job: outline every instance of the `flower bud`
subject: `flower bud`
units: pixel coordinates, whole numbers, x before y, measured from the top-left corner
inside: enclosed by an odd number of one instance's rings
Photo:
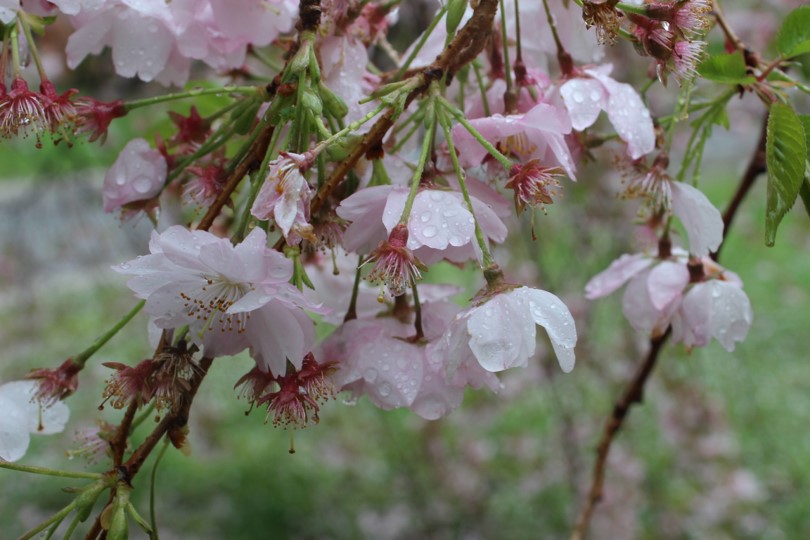
[[[460,24],[467,7],[467,0],[448,0],[447,4],[446,27],[448,36],[453,35]]]
[[[310,88],[306,88],[302,94],[300,106],[312,111],[316,116],[320,116],[323,111],[323,103],[318,95]]]
[[[349,110],[347,105],[343,99],[321,82],[318,82],[318,93],[325,109],[331,115],[336,118],[343,118],[348,114]]]
[[[84,522],[89,516],[99,496],[107,487],[103,481],[100,480],[82,490],[76,500],[77,516],[80,522]]]

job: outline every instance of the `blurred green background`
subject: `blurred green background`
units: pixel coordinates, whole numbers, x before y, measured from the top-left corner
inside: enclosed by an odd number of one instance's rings
[[[427,422],[406,411],[382,412],[363,399],[353,406],[336,399],[323,409],[320,425],[296,432],[294,456],[288,453],[289,433],[264,423],[261,412],[245,417],[246,402],[237,400],[232,385],[252,365],[248,357],[218,359],[202,387],[191,417],[191,457],[170,448],[158,472],[158,519],[162,539],[277,538],[326,539],[493,539],[566,538],[589,480],[594,448],[603,422],[647,345],[621,317],[621,294],[593,303],[583,299],[583,284],[620,254],[631,250],[636,203],[618,200],[619,179],[591,164],[577,184],[564,183],[564,198],[535,220],[538,239],[532,242],[527,221],[513,223],[514,243],[496,254],[514,279],[551,290],[564,299],[576,317],[580,338],[575,371],[564,376],[541,338],[539,357],[526,369],[503,373],[504,390],[498,395],[469,391],[461,408],[441,421]],[[729,354],[716,344],[692,352],[667,344],[641,406],[633,410],[611,453],[604,500],[596,511],[592,529],[594,539],[791,539],[810,538],[810,370],[806,332],[810,321],[810,221],[800,205],[783,221],[775,248],[764,247],[765,179],[761,178],[743,206],[723,253],[722,264],[742,276],[756,316],[748,338]],[[79,351],[135,304],[123,280],[108,267],[144,250],[149,223],[121,223],[99,210],[102,172],[131,137],[154,135],[155,126],[136,116],[116,123],[105,147],[83,144],[34,149],[32,141],[0,142],[0,338],[5,348],[0,380],[19,378],[33,367],[54,366]],[[97,411],[107,370],[101,361],[135,362],[149,355],[145,316],[139,316],[83,371],[80,391],[68,401],[73,415],[64,434],[34,438],[23,463],[71,469],[99,469],[65,456],[77,431],[99,417],[116,422],[118,410]],[[732,132],[718,130],[708,146],[701,187],[719,208],[725,208],[754,146],[763,109],[748,97],[731,112]],[[70,501],[61,488],[75,483],[0,470],[0,538],[14,538]],[[477,276],[448,266],[430,270],[429,281],[467,283],[467,297],[475,292]],[[136,478],[135,501],[144,516],[148,513],[148,474]],[[143,90],[137,85],[117,82],[103,88],[111,95]],[[73,77],[90,77],[110,61],[101,57]],[[650,98],[663,100],[675,91],[656,88]],[[149,420],[135,434],[136,443],[148,433]]]

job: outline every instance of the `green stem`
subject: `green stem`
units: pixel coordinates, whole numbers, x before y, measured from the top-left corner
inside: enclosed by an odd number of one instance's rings
[[[506,25],[505,0],[499,0],[500,4],[501,22],[502,42],[503,48],[504,66],[506,85],[506,93],[513,93],[513,87],[512,72],[508,48],[508,38]]]
[[[465,115],[444,98],[439,97],[440,103],[473,137],[509,172],[513,164],[511,160],[498,150],[467,120]]]
[[[476,59],[472,64],[473,69],[477,82],[481,95],[483,109],[485,118],[491,116],[490,105],[489,107],[488,97],[486,93],[486,89],[481,72],[480,65]]]
[[[63,540],[70,540],[72,536],[80,521],[80,516],[76,515],[70,524],[63,537]]]
[[[482,252],[482,268],[489,268],[495,265],[495,261],[490,252],[482,230],[476,217],[474,209],[466,184],[463,171],[460,166],[451,135],[450,122],[442,110],[439,115],[439,120],[442,125],[448,147],[448,149],[463,197],[474,220],[475,226],[475,234],[476,240]]]
[[[11,47],[13,68],[13,73],[15,78],[20,77],[20,62],[19,45],[18,32],[16,26],[11,30],[11,39],[12,43]]]
[[[350,303],[344,318],[344,323],[357,318],[356,306],[359,293],[359,289],[361,278],[361,270],[364,263],[364,258],[362,254],[359,257],[353,285]]]
[[[124,106],[127,112],[139,108],[187,98],[205,95],[234,94],[257,95],[264,91],[264,86],[225,86],[218,88],[198,88],[182,92],[166,94],[158,96],[125,102]]]
[[[134,419],[130,427],[129,432],[131,435],[135,430],[136,428],[142,424],[145,420],[151,416],[155,408],[155,402],[153,399],[149,404],[139,416]]]
[[[400,80],[423,47],[429,37],[447,11],[447,6],[442,6],[435,16],[406,60],[396,73],[393,79],[395,81]]]
[[[19,16],[17,20],[23,31],[27,41],[29,50],[34,60],[41,81],[45,81],[48,80],[47,74],[44,68],[38,51],[35,44],[31,31],[30,26],[25,19],[25,16]]]
[[[155,490],[158,466],[160,463],[169,445],[169,439],[165,438],[163,447],[160,450],[157,456],[151,472],[150,483],[150,522],[153,538],[157,540],[159,536],[156,518],[155,500],[156,501]]]
[[[97,480],[103,478],[102,474],[97,473],[66,471],[46,468],[42,467],[22,465],[5,461],[0,458],[0,468],[49,476],[68,478],[88,479]]]
[[[436,106],[435,101],[432,105],[428,105],[428,113],[431,117],[425,119],[430,123],[430,127],[428,128],[424,138],[420,155],[413,177],[408,197],[401,216],[399,220],[399,224],[407,225],[413,205],[416,196],[420,185],[422,176],[427,160],[431,153],[436,126]]]
[[[356,130],[361,126],[375,117],[387,108],[388,104],[381,104],[361,118],[351,123],[344,128],[337,132],[328,136],[327,138],[317,144],[313,149],[313,153],[319,153],[328,146],[340,138]],[[326,129],[321,120],[320,126],[325,130]],[[328,130],[326,132],[328,135]]]
[[[129,312],[111,328],[105,333],[96,339],[92,345],[73,358],[74,363],[83,368],[87,360],[92,356],[133,319],[138,312],[144,307],[146,301],[142,300]]]
[[[32,538],[55,522],[62,520],[73,511],[77,503],[76,499],[57,513],[52,516],[24,534],[17,540],[28,540]]]

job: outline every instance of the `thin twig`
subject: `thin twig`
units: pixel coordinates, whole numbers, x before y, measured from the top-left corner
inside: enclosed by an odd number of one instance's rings
[[[597,448],[591,483],[585,504],[578,517],[570,540],[585,540],[595,507],[602,498],[607,459],[610,449],[629,412],[631,406],[643,400],[644,387],[655,365],[662,348],[671,333],[671,327],[668,327],[665,333],[650,341],[650,349],[643,363],[639,366],[632,379],[614,406],[612,414],[606,422]],[[717,251],[711,255],[714,260],[718,259],[720,251],[729,233],[732,222],[742,203],[756,179],[766,169],[765,156],[765,149],[767,118],[763,122],[762,132],[759,142],[743,175],[733,198],[723,216],[724,226],[723,241]]]

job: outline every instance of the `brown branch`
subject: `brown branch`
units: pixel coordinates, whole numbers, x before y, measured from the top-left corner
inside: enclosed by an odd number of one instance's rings
[[[175,411],[165,416],[143,443],[134,451],[122,468],[121,473],[127,481],[131,480],[138,472],[152,450],[165,435],[175,429],[183,429],[188,421],[191,405],[202,382],[213,362],[213,358],[203,357],[199,364],[199,369],[189,382],[189,389],[185,394],[181,406]]]
[[[645,385],[655,365],[662,348],[671,333],[669,326],[664,334],[651,340],[650,349],[644,361],[638,368],[619,400],[615,403],[612,414],[605,424],[596,452],[591,484],[585,504],[578,517],[570,540],[585,540],[593,512],[602,497],[607,460],[611,446],[624,422],[632,405],[642,402]],[[735,216],[738,212],[742,202],[750,190],[758,176],[766,170],[765,153],[767,126],[767,116],[763,122],[762,131],[759,142],[740,181],[737,191],[723,215],[724,226],[723,241],[717,251],[711,255],[714,260],[719,259],[720,250],[725,243]]]
[[[114,467],[119,467],[123,460],[123,456],[127,445],[127,441],[131,431],[131,426],[140,403],[140,399],[132,399],[119,426],[113,438],[110,442],[110,446],[112,450]]]
[[[765,172],[767,168],[766,163],[767,119],[766,117],[763,124],[759,141],[746,169],[736,192],[723,215],[724,231],[724,239],[726,237],[741,204],[754,184],[759,175]],[[724,240],[715,253],[711,254],[712,259],[716,261],[725,242]]]
[[[636,371],[630,383],[625,389],[621,397],[614,405],[612,414],[605,425],[597,449],[597,455],[593,470],[592,483],[584,506],[577,520],[571,540],[585,540],[589,524],[596,504],[601,500],[603,493],[604,479],[609,452],[616,435],[622,426],[631,406],[643,400],[644,387],[655,365],[662,347],[670,334],[669,327],[664,334],[651,340],[650,349],[645,359]]]
[[[267,124],[261,128],[262,130],[254,141],[242,160],[228,178],[222,191],[208,209],[206,213],[198,225],[197,230],[207,231],[212,226],[214,221],[230,198],[233,192],[242,180],[250,171],[254,167],[259,164],[267,151],[274,130],[274,126]]]
[[[744,53],[747,49],[744,43],[736,34],[725,19],[724,13],[720,5],[719,0],[712,0],[712,14],[714,15],[715,19],[729,42],[738,50]]]

